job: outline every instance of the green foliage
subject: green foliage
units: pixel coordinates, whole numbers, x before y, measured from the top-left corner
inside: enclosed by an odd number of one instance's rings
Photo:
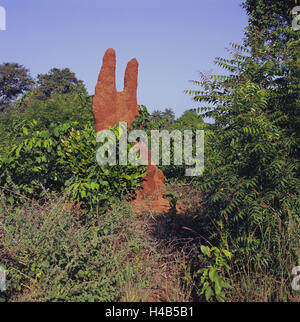
[[[167,190],[164,195],[165,197],[169,199],[170,203],[170,210],[172,211],[176,211],[176,208],[177,202],[180,196],[176,191],[173,191]]]
[[[118,164],[114,165],[99,166],[95,161],[95,150],[96,146],[94,128],[87,127],[82,131],[72,129],[68,137],[62,140],[62,149],[60,152],[60,156],[65,168],[69,168],[77,180],[73,183],[69,185],[69,181],[66,181],[66,184],[72,192],[75,199],[89,205],[97,205],[107,201],[112,202],[126,197],[132,195],[135,189],[139,187],[140,182],[145,175],[145,167],[138,167],[134,165],[123,166]],[[116,125],[110,129],[114,131],[117,141],[119,137],[119,127]],[[133,144],[129,144],[127,149],[132,148]],[[74,181],[72,177],[70,182]],[[117,159],[118,157],[118,149],[117,151]]]
[[[184,147],[184,130],[192,130],[194,134],[193,141],[195,143],[195,136],[196,130],[201,130],[206,128],[206,124],[204,124],[202,117],[198,115],[195,111],[191,110],[187,110],[178,118],[168,126],[168,130],[170,133],[177,130],[182,133],[182,146]],[[174,165],[174,146],[172,142],[171,147],[170,156],[171,164],[167,166],[161,166],[160,168],[164,173],[166,182],[175,182],[186,183],[190,182],[194,178],[185,176],[185,171],[189,166],[185,164],[184,159],[184,148],[182,155],[183,165]]]
[[[284,45],[285,40],[285,36],[283,31],[286,30],[286,27],[291,27],[293,18],[291,14],[292,8],[299,5],[299,0],[271,1],[273,0],[247,0],[242,3],[243,8],[245,9],[248,15],[249,25],[246,29],[247,38],[245,39],[246,43],[250,45],[253,52],[263,50],[263,46],[256,47],[258,43],[258,40],[264,39],[274,44],[274,52],[280,50],[281,46]]]
[[[157,130],[161,131],[165,130],[166,123],[168,119],[161,116],[165,112],[155,111],[151,114],[149,113],[147,109],[144,105],[139,105],[139,114],[131,125],[130,130],[138,128],[142,128],[147,134],[149,139],[148,142],[148,147],[151,148],[151,144],[150,140],[151,136],[151,130]],[[185,170],[183,166],[176,166],[173,164],[174,156],[174,146],[175,145],[171,144],[171,151],[170,155],[171,165],[167,166],[161,166],[162,162],[162,153],[160,153],[159,167],[163,172],[165,176],[165,181],[171,181],[175,178],[182,180],[185,178],[184,173]],[[160,142],[160,151],[162,151],[162,145]],[[171,112],[166,109],[167,113]],[[158,118],[157,114],[161,115]],[[154,122],[155,118],[157,120]],[[169,124],[168,128],[171,126]]]
[[[32,89],[34,82],[32,78],[29,73],[29,70],[22,66],[16,63],[4,63],[0,65],[0,113],[7,109],[11,104],[14,99],[16,99],[19,95]]]
[[[130,127],[130,130],[140,128],[146,131],[147,135],[150,136],[151,134],[150,130],[156,130],[163,129],[166,124],[166,123],[171,122],[172,119],[173,121],[174,113],[171,109],[167,109],[166,108],[164,112],[158,111],[154,111],[151,115],[147,110],[146,106],[142,105],[139,105],[139,113],[136,118],[132,123]]]
[[[130,260],[137,247],[141,247],[139,238],[135,235],[133,216],[128,206],[119,203],[115,204],[112,211],[106,212],[101,216],[92,216],[84,223],[80,220],[80,216],[74,212],[66,213],[63,209],[64,198],[51,197],[42,207],[39,203],[32,201],[27,201],[20,207],[15,208],[8,205],[4,195],[0,191],[0,253],[1,263],[7,270],[7,291],[1,292],[0,296],[7,301],[67,301],[86,302],[103,301],[108,302],[120,300],[126,287],[126,283],[134,284],[140,274],[144,277],[140,266]]]
[[[175,120],[175,115],[174,111],[170,108],[165,108],[165,110],[164,111],[154,110],[151,115],[150,122],[155,123],[156,123],[156,128],[159,129],[168,129],[170,126]]]
[[[19,120],[25,120],[30,121],[34,119],[37,121],[37,129],[47,129],[51,123],[55,123],[60,124],[69,122],[78,122],[83,126],[87,124],[91,124],[94,120],[92,110],[92,96],[81,93],[53,94],[50,98],[42,100],[36,96],[35,90],[19,99],[15,104],[15,112],[8,117],[11,121],[12,119]]]
[[[19,133],[20,139],[0,161],[0,185],[19,194],[24,194],[28,197],[37,199],[43,197],[47,191],[51,193],[59,192],[66,188],[72,191],[73,198],[87,207],[97,207],[109,204],[116,200],[124,197],[136,189],[145,173],[143,167],[111,165],[99,166],[96,161],[96,152],[97,148],[96,135],[93,125],[87,125],[83,127],[76,122],[57,125],[51,124],[48,130],[36,131],[37,121],[29,123],[24,123]],[[118,134],[118,127],[113,128]],[[15,196],[8,193],[11,199]]]
[[[226,289],[229,289],[233,287],[221,276],[224,275],[224,270],[228,272],[230,268],[230,262],[232,255],[228,250],[224,249],[220,249],[216,247],[210,247],[202,245],[200,247],[201,253],[198,257],[201,262],[205,263],[206,267],[198,269],[200,270],[196,273],[200,275],[200,283],[198,292],[199,296],[204,294],[206,301],[217,301],[222,302],[226,300]]]
[[[183,130],[194,130],[194,134],[197,129],[202,129],[206,127],[201,117],[196,112],[189,110],[184,113],[181,117],[174,121],[174,113],[171,109],[167,109],[163,112],[159,111],[155,111],[150,115],[145,106],[141,105],[139,115],[132,124],[132,128],[143,128],[146,132],[149,139],[151,136],[151,130],[158,130],[161,132],[165,130],[171,134],[172,131],[177,130],[181,131],[182,135],[182,148],[184,143]],[[170,182],[179,181],[183,183],[190,182],[192,178],[184,176],[186,167],[184,163],[184,157],[182,155],[183,165],[174,165],[174,148],[173,139],[171,139],[170,150],[170,165],[162,165],[162,152],[167,153],[168,149],[164,149],[162,146],[162,142],[160,142],[160,154],[159,167],[164,173],[166,182]],[[148,146],[151,147],[150,141]],[[184,153],[183,148],[182,151]]]
[[[33,92],[30,92],[21,97],[15,104],[14,111],[1,117],[0,118],[0,155],[6,155],[12,146],[22,142],[23,138],[22,126],[28,123],[32,123],[32,120],[37,120],[34,129],[38,131],[48,130],[51,123],[62,124],[67,123],[78,122],[77,128],[82,130],[86,124],[92,127],[93,120],[92,107],[92,97],[84,94],[64,94],[53,96],[46,100],[41,101],[34,97]],[[21,110],[25,107],[24,111]]]
[[[25,123],[15,119],[10,119],[9,117],[3,116],[5,117],[0,117],[0,156],[3,157],[7,154],[13,144],[16,144],[20,136],[21,131],[20,130],[24,124]]]
[[[170,127],[170,131],[175,130],[183,130],[181,131],[188,130],[197,130],[203,129],[204,125],[202,117],[193,110],[187,110],[177,119],[174,122]]]
[[[75,73],[71,72],[69,68],[60,69],[56,68],[52,68],[47,74],[37,74],[37,84],[38,86],[36,91],[38,96],[42,99],[48,98],[52,95],[61,94],[74,93],[78,93],[87,94],[86,89],[82,80],[78,80]]]
[[[35,130],[47,130],[51,123],[61,124],[66,123],[79,122],[78,127],[83,128],[88,124],[92,126],[93,121],[92,104],[92,97],[86,94],[78,93],[61,94],[53,95],[49,99],[42,100],[37,97],[35,90],[34,90],[25,94],[14,103],[14,108],[10,110],[10,113],[2,114],[0,117],[0,154],[5,154],[11,148],[12,144],[19,142],[21,138],[19,133],[19,129],[23,122],[31,122],[36,119],[37,123],[35,126]]]
[[[149,134],[149,132],[153,127],[153,126],[150,122],[151,117],[145,105],[139,105],[139,113],[129,127],[129,130],[137,129],[141,128]]]
[[[202,87],[200,91],[185,91],[193,96],[193,100],[206,104],[197,109],[205,117],[214,118],[215,122],[209,133],[209,153],[206,153],[206,164],[204,176],[198,180],[198,187],[202,190],[205,203],[203,214],[212,224],[206,233],[213,244],[228,245],[239,266],[247,266],[251,271],[266,272],[277,279],[288,278],[288,265],[296,265],[300,238],[299,211],[300,200],[298,194],[300,189],[299,170],[299,127],[300,123],[299,104],[300,69],[299,60],[299,37],[289,24],[290,19],[285,19],[285,11],[276,10],[272,13],[267,5],[268,1],[246,1],[247,8],[252,12],[250,17],[253,24],[248,28],[246,46],[232,44],[232,59],[217,58],[215,63],[227,71],[226,75],[202,75],[200,80],[193,83]],[[261,13],[266,24],[261,30],[260,21]],[[270,18],[270,24],[266,23],[268,15],[276,15]],[[275,25],[275,16],[282,22]],[[260,3],[259,7],[254,4]]]

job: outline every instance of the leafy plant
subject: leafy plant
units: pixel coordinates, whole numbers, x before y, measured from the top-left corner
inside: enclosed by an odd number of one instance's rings
[[[228,244],[240,266],[247,266],[251,272],[266,272],[279,281],[288,279],[288,267],[295,264],[297,260],[296,252],[299,247],[300,231],[298,223],[300,199],[298,194],[300,189],[299,170],[299,127],[300,123],[299,104],[299,38],[289,23],[291,18],[287,3],[274,4],[275,9],[270,18],[269,1],[259,0],[249,0],[244,3],[250,15],[250,20],[254,23],[247,28],[245,46],[232,44],[230,52],[232,59],[216,58],[215,63],[226,71],[225,75],[201,75],[200,80],[192,83],[201,86],[201,90],[189,90],[185,92],[192,95],[194,100],[201,103],[198,112],[204,117],[209,117],[215,120],[210,130],[209,150],[206,156],[206,171],[196,184],[203,194],[204,206],[202,215],[212,224],[206,229],[209,240],[214,246]],[[266,23],[261,25],[261,18]]]
[[[133,283],[137,276],[142,276],[139,282],[147,283],[141,267],[131,260],[136,248],[141,247],[139,237],[135,232],[132,213],[128,205],[117,203],[113,206],[113,210],[103,213],[101,217],[90,214],[89,220],[82,222],[80,214],[73,211],[66,213],[63,206],[64,202],[69,199],[65,196],[49,196],[48,200],[42,206],[34,200],[26,200],[21,207],[13,207],[7,204],[5,197],[1,190],[0,195],[0,252],[1,264],[6,268],[7,276],[7,290],[0,293],[0,297],[6,301],[74,301],[78,302],[111,301],[117,301],[123,296],[126,283]]]
[[[200,247],[201,253],[198,257],[202,263],[205,263],[206,267],[199,269],[197,273],[200,275],[200,283],[198,293],[200,295],[204,295],[207,301],[217,300],[222,302],[226,300],[226,291],[224,290],[231,288],[231,285],[221,276],[224,275],[223,269],[229,271],[230,267],[229,265],[232,255],[228,250],[224,249],[220,249],[216,247],[210,247],[202,245]]]
[[[66,188],[72,191],[73,198],[87,207],[99,207],[110,204],[114,201],[125,197],[136,189],[145,174],[143,167],[137,167],[132,165],[124,166],[114,165],[99,166],[96,161],[96,152],[97,146],[95,129],[92,125],[85,125],[83,129],[77,122],[58,125],[52,124],[48,130],[35,130],[37,122],[33,122],[21,125],[22,140],[11,148],[10,152],[0,160],[0,185],[5,188],[12,203],[15,195],[10,194],[8,190],[13,190],[20,194],[25,193],[26,197],[40,198],[44,196],[47,191],[51,193],[59,192]],[[113,129],[118,133],[118,127]]]

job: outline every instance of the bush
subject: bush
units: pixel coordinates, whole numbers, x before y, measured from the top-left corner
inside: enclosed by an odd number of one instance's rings
[[[63,211],[63,205],[66,200],[66,196],[58,197],[52,197],[42,206],[34,201],[27,200],[22,206],[14,208],[6,203],[6,199],[1,191],[0,196],[0,252],[1,264],[7,270],[7,291],[0,294],[5,301],[117,301],[122,296],[121,291],[125,288],[124,283],[133,283],[140,273],[140,267],[130,260],[136,249],[141,247],[138,237],[134,233],[134,219],[130,208],[124,204],[119,203],[114,206],[112,211],[107,212],[100,216],[90,216],[86,223],[81,222],[80,213]]]
[[[298,139],[293,128],[287,128],[285,123],[286,115],[282,105],[273,105],[273,88],[268,85],[267,79],[259,84],[255,81],[257,74],[277,73],[276,62],[270,62],[261,66],[256,64],[254,58],[236,54],[234,60],[220,65],[230,70],[234,69],[239,74],[216,78],[214,75],[209,78],[203,77],[201,84],[205,90],[199,92],[195,99],[200,101],[209,102],[213,96],[217,106],[204,115],[216,116],[213,135],[215,139],[210,142],[211,147],[210,162],[203,177],[198,183],[205,196],[205,216],[211,219],[220,230],[221,235],[212,225],[212,240],[222,237],[222,243],[229,243],[234,247],[238,257],[257,267],[269,267],[273,274],[280,276],[281,259],[277,256],[280,251],[277,236],[277,225],[279,224],[286,228],[296,222],[299,211],[299,182]],[[296,252],[299,246],[300,232],[297,228],[289,238],[290,247],[292,252],[291,261],[297,262]],[[246,51],[246,48],[240,47],[240,51]],[[295,54],[291,48],[289,54]],[[222,92],[223,87],[227,89]]]
[[[212,128],[209,153],[206,157],[206,170],[203,177],[198,180],[198,186],[202,191],[205,202],[202,215],[210,221],[211,226],[206,228],[205,236],[211,244],[221,248],[228,248],[234,257],[235,270],[250,272],[249,276],[265,276],[276,281],[273,285],[285,283],[284,288],[288,289],[286,282],[291,280],[291,268],[299,263],[300,230],[299,213],[300,200],[299,195],[300,186],[299,173],[299,126],[300,122],[299,105],[299,38],[296,33],[290,26],[290,8],[287,3],[281,2],[278,8],[274,1],[275,12],[268,10],[270,2],[263,1],[245,1],[244,5],[250,13],[250,21],[256,20],[257,25],[247,27],[245,45],[232,44],[231,59],[216,58],[215,64],[224,69],[227,75],[201,75],[200,81],[194,81],[194,85],[200,85],[200,90],[186,92],[192,94],[194,100],[206,104],[199,108],[203,117],[213,117],[215,122]],[[288,292],[277,294],[272,291],[267,300],[287,300],[292,298]]]
[[[6,154],[12,146],[21,141],[23,137],[20,133],[20,129],[25,124],[31,123],[34,119],[36,122],[34,129],[37,131],[48,130],[51,123],[60,124],[78,122],[77,128],[83,129],[85,125],[92,124],[94,120],[92,110],[92,96],[81,93],[73,93],[52,95],[50,98],[44,99],[37,97],[35,89],[30,92],[23,95],[20,99],[15,102],[14,107],[7,112],[0,115],[0,155]]]
[[[78,93],[56,94],[46,99],[42,99],[36,94],[36,90],[33,91],[24,95],[15,103],[14,108],[8,118],[11,119],[31,121],[34,119],[37,121],[37,129],[42,130],[47,129],[51,123],[55,123],[60,124],[65,123],[78,122],[83,126],[92,122],[93,122],[92,103],[92,96],[82,93]]]
[[[59,125],[51,124],[49,129],[41,131],[36,130],[37,122],[23,123],[19,131],[19,142],[12,147],[9,153],[0,159],[0,186],[35,199],[43,197],[47,191],[51,193],[59,192],[66,188],[71,191],[74,199],[88,207],[104,206],[133,193],[139,185],[141,180],[145,174],[145,167],[127,166],[99,166],[96,161],[96,152],[97,146],[95,129],[92,124],[81,126],[78,122],[66,123]],[[13,203],[15,199],[15,195],[6,190],[9,201]],[[118,127],[114,126],[113,130],[118,136]]]

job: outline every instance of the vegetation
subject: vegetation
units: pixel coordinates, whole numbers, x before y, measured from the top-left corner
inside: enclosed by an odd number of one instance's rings
[[[177,120],[172,109],[156,110],[150,114],[145,106],[140,105],[140,114],[131,125],[131,129],[143,127],[144,131],[157,130],[181,130],[205,130],[205,171],[202,177],[184,177],[185,165],[160,166],[164,174],[171,206],[170,212],[154,216],[151,212],[134,214],[127,201],[139,187],[145,174],[145,168],[132,166],[99,166],[96,162],[97,143],[93,124],[92,101],[83,84],[69,69],[53,69],[47,74],[38,76],[35,87],[27,69],[17,64],[4,64],[0,66],[0,95],[0,263],[6,269],[9,287],[0,297],[4,301],[285,301],[300,301],[300,294],[291,288],[292,268],[300,265],[299,132],[300,122],[299,103],[300,87],[299,35],[292,28],[291,9],[298,1],[246,0],[242,5],[250,18],[243,44],[231,44],[231,59],[216,58],[215,64],[226,72],[220,75],[200,75],[200,80],[192,81],[199,89],[186,91],[200,106],[195,110],[187,110]],[[110,128],[118,136],[118,124]],[[12,71],[13,78],[7,78],[8,69]],[[174,145],[169,154],[174,160]]]
[[[82,80],[78,80],[75,74],[71,72],[69,68],[60,69],[56,68],[52,68],[47,74],[37,74],[37,86],[36,93],[38,97],[43,98],[48,98],[52,95],[56,94],[79,93],[87,94],[86,89]]]
[[[51,124],[48,130],[41,131],[34,129],[38,122],[34,121],[28,124],[23,124],[19,134],[20,143],[13,145],[11,149],[3,159],[0,165],[0,185],[5,189],[8,201],[15,202],[14,194],[9,191],[14,191],[25,196],[36,199],[42,198],[48,192],[52,194],[60,191],[64,188],[72,192],[72,198],[86,207],[96,207],[100,209],[107,203],[112,203],[117,198],[121,199],[134,191],[138,186],[144,174],[144,168],[138,168],[132,165],[124,166],[99,166],[96,162],[96,154],[97,148],[96,135],[93,125],[85,125],[83,129],[78,128],[78,123],[65,123],[61,125]],[[119,128],[115,128],[116,135]]]
[[[298,254],[300,235],[299,206],[300,202],[298,194],[300,186],[299,175],[299,137],[298,133],[300,117],[299,110],[299,37],[292,29],[288,3],[276,5],[274,11],[269,10],[268,1],[246,1],[244,5],[250,17],[250,25],[246,33],[247,38],[244,46],[232,44],[232,59],[216,58],[216,64],[228,71],[227,75],[201,76],[201,80],[193,82],[201,87],[201,91],[189,91],[195,101],[209,103],[210,106],[203,106],[199,109],[204,112],[203,117],[213,117],[215,121],[212,135],[214,139],[210,141],[211,153],[208,157],[210,162],[202,179],[197,184],[202,191],[205,202],[202,215],[207,217],[211,223],[211,230],[205,237],[222,249],[229,249],[234,256],[232,269],[237,272],[236,280],[243,280],[246,271],[249,279],[267,276],[277,282],[280,287],[270,290],[270,294],[263,295],[265,300],[284,300],[291,299],[292,295],[284,289],[292,268],[298,264],[300,259]]]
[[[84,221],[79,208],[66,209],[65,203],[68,199],[66,195],[58,196],[48,196],[47,202],[41,206],[38,202],[24,199],[22,207],[15,207],[9,206],[1,192],[0,199],[0,207],[1,215],[0,226],[1,246],[0,250],[1,264],[7,268],[7,282],[9,286],[6,292],[0,292],[0,301],[90,301],[132,301],[161,300],[157,291],[165,294],[164,300],[173,301],[188,300],[189,294],[187,290],[183,290],[176,282],[178,272],[183,270],[178,264],[175,270],[176,263],[170,261],[170,255],[164,251],[158,251],[159,245],[145,238],[150,219],[134,218],[130,206],[120,203],[116,203],[111,210],[99,216],[90,214]],[[169,282],[162,276],[171,268],[175,271],[168,276]],[[157,267],[156,262],[164,263],[162,268]]]
[[[22,66],[16,63],[4,63],[0,65],[0,113],[2,113],[8,109],[11,105],[14,99],[16,99],[19,95],[29,91],[33,87],[34,81],[30,75],[29,70]]]

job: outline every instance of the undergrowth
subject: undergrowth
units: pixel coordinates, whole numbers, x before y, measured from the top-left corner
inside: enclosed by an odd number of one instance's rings
[[[1,293],[1,301],[77,301],[128,301],[132,302],[149,301],[185,301],[189,300],[188,292],[183,292],[180,279],[183,275],[180,258],[169,254],[167,250],[158,252],[158,243],[150,238],[147,230],[149,217],[134,218],[130,207],[125,203],[116,203],[112,209],[107,211],[100,216],[91,212],[84,211],[77,207],[66,207],[70,197],[66,194],[51,196],[41,204],[36,201],[25,198],[19,206],[13,207],[6,200],[1,191],[0,196],[0,251],[1,265],[5,268],[7,280],[7,290]]]

